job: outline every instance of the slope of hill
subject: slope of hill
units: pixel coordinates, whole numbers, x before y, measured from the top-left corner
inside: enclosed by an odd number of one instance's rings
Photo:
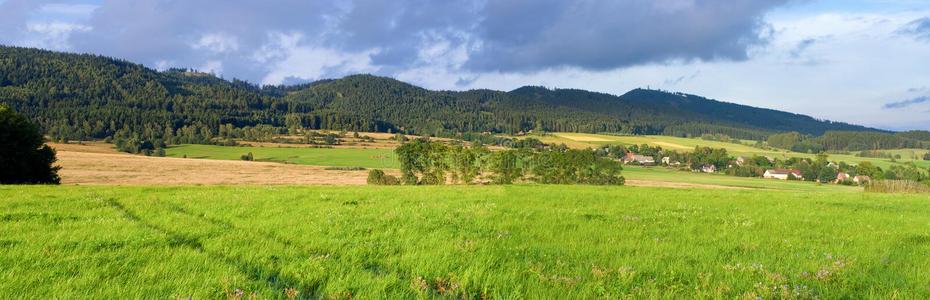
[[[71,139],[103,138],[114,136],[154,139],[183,136],[184,143],[208,141],[214,136],[228,134],[231,128],[264,125],[280,128],[302,127],[306,128],[390,132],[403,131],[416,134],[441,135],[464,132],[515,132],[533,130],[594,133],[661,134],[680,136],[720,133],[739,138],[760,139],[774,132],[791,131],[818,135],[829,130],[878,131],[865,127],[819,120],[806,116],[716,101],[696,96],[649,90],[635,90],[621,96],[579,90],[524,87],[508,92],[486,90],[454,91],[432,91],[388,78],[360,75],[290,87],[260,87],[238,80],[227,81],[209,74],[180,69],[159,72],[137,64],[101,56],[72,54],[16,47],[0,47],[0,101],[40,122],[52,136]]]
[[[671,93],[653,90],[635,89],[621,96],[624,101],[637,108],[658,107],[662,109],[661,113],[678,117],[682,119],[715,124],[725,124],[747,128],[753,128],[771,131],[795,131],[806,134],[821,135],[827,131],[879,131],[868,127],[816,119],[809,116],[763,108],[759,108],[709,99],[699,96],[681,93]]]

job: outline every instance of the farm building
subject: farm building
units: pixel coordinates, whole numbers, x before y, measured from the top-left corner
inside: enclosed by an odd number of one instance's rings
[[[663,157],[662,160],[662,164],[670,166],[677,166],[681,165],[681,163],[677,161],[672,161],[670,157]]]
[[[789,175],[793,175],[796,179],[803,179],[801,172],[798,170],[776,169],[771,169],[764,172],[763,177],[769,179],[776,179],[785,180],[789,179]]]
[[[840,183],[846,181],[851,180],[851,178],[849,174],[844,172],[839,172],[835,181],[835,183]]]
[[[634,162],[643,165],[655,165],[655,161],[653,157],[649,156],[637,155],[631,152],[626,154],[621,160],[624,163],[632,163]]]
[[[871,182],[871,178],[868,176],[860,175],[853,177],[853,182],[857,183],[855,184],[863,185],[867,183]]]
[[[702,166],[701,171],[705,173],[715,173],[717,170],[716,166],[711,164],[710,164]]]
[[[742,156],[740,156],[736,158],[736,162],[735,160],[737,166],[743,166],[746,161],[746,158]]]

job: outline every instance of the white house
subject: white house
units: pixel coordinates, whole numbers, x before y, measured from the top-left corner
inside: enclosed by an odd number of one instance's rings
[[[857,183],[855,184],[863,185],[870,182],[871,180],[870,176],[858,175],[853,178],[853,182]]]
[[[716,166],[712,164],[707,164],[709,165],[704,165],[701,170],[705,173],[714,173],[717,171]]]
[[[649,156],[637,155],[631,152],[627,153],[625,157],[620,160],[624,163],[627,163],[636,162],[642,165],[655,165],[655,161],[653,157]]]
[[[789,179],[789,175],[794,175],[795,178],[799,179],[803,179],[801,172],[798,170],[776,169],[769,169],[771,170],[766,170],[764,174],[763,173],[763,178],[772,179],[776,179],[785,180]]]
[[[670,166],[676,166],[681,164],[680,162],[676,161],[672,161],[670,157],[663,157],[661,161],[662,161],[662,164]]]
[[[844,172],[839,172],[835,181],[835,183],[841,183],[845,181],[850,180],[851,178],[849,174]]]
[[[738,156],[740,157],[737,157],[736,161],[735,161],[737,166],[743,166],[746,160],[746,158],[742,156]]]

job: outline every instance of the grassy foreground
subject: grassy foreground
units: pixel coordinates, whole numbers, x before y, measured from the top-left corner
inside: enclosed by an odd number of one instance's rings
[[[240,160],[242,155],[252,152],[255,161],[263,161],[282,162],[306,165],[378,168],[400,168],[392,149],[333,148],[280,147],[239,147],[208,145],[185,144],[169,147],[166,152],[168,157],[180,157],[229,160]]]
[[[346,187],[19,187],[3,186],[0,195],[0,294],[12,298],[217,298],[256,295],[262,298],[317,298],[398,298],[452,296],[505,298],[602,297],[734,298],[879,298],[926,299],[930,294],[930,197],[855,193],[815,193],[768,191],[680,190],[620,187],[556,186]]]

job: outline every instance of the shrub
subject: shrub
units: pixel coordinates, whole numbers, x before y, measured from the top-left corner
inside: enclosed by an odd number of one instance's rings
[[[350,166],[346,167],[326,167],[325,170],[345,171],[359,171],[368,170],[364,167]]]
[[[252,153],[250,152],[246,154],[245,154],[240,157],[241,160],[248,161],[253,161],[254,159],[254,157]]]
[[[391,175],[385,174],[382,170],[378,169],[373,169],[369,171],[367,183],[373,185],[400,185],[400,180],[396,177]]]
[[[52,165],[56,160],[55,151],[47,145],[39,128],[24,117],[15,113],[12,109],[4,105],[0,105],[0,167],[0,184],[57,184],[61,181],[57,173],[60,168]]]

